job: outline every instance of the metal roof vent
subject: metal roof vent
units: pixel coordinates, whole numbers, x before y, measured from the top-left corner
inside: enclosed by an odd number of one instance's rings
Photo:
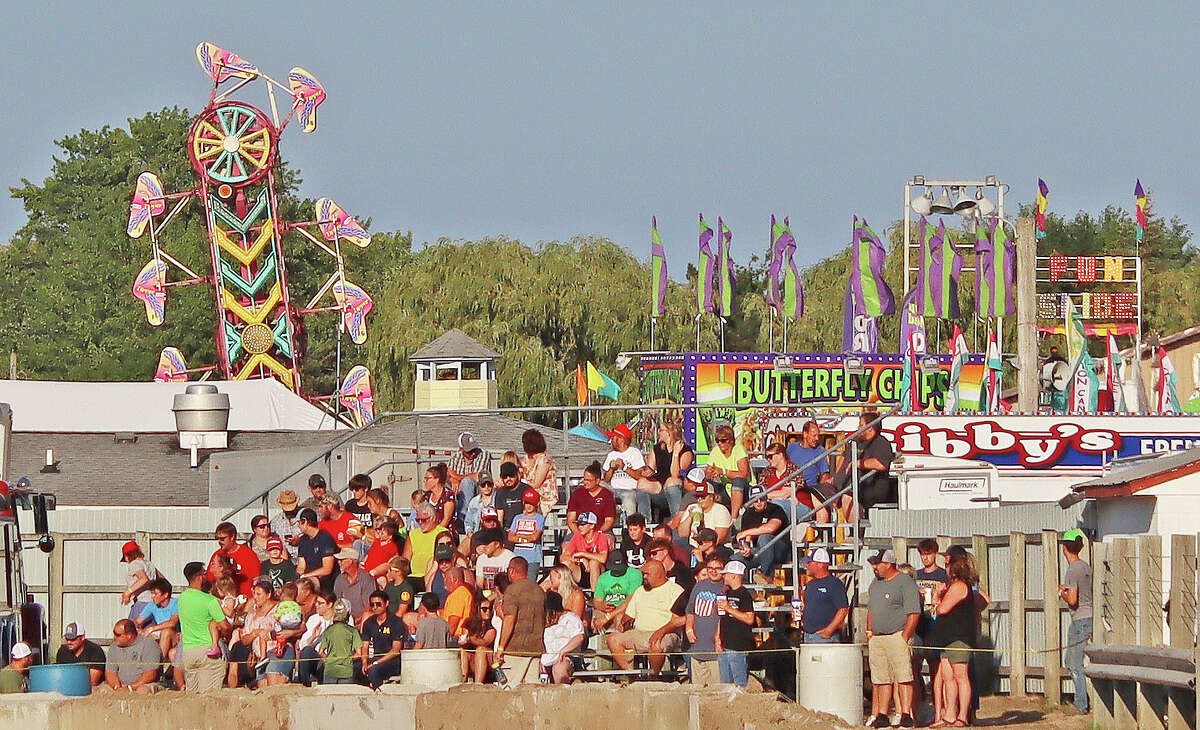
[[[219,393],[215,385],[204,383],[188,385],[185,392],[174,396],[172,408],[175,418],[180,448],[191,449],[223,449],[228,447],[228,428],[230,401],[228,394]]]

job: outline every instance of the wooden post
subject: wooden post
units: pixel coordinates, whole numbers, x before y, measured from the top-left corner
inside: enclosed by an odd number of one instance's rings
[[[1189,649],[1194,648],[1193,621],[1197,608],[1197,536],[1193,534],[1177,534],[1171,536],[1171,558],[1168,626],[1170,647]],[[1173,688],[1168,691],[1167,722],[1168,730],[1179,730],[1196,727],[1196,692]]]
[[[997,668],[999,664],[996,653],[976,653],[971,657],[976,673],[976,690],[979,694],[994,692],[998,689]],[[977,534],[972,536],[972,549],[979,574],[978,589],[989,597],[989,605],[992,600],[991,591],[988,544],[986,536]],[[991,614],[990,607],[985,607],[980,616],[980,648],[996,649],[991,629]]]
[[[892,538],[892,549],[895,554],[897,561],[897,565],[909,562],[908,557],[907,538],[896,536]]]
[[[1111,597],[1113,604],[1112,617],[1113,625],[1112,644],[1131,645],[1136,642],[1136,568],[1135,559],[1136,541],[1130,538],[1119,538],[1114,540],[1111,555],[1114,583]],[[1114,681],[1114,727],[1118,730],[1136,730],[1136,681]]]
[[[49,647],[51,656],[42,658],[43,663],[49,664],[62,642],[62,631],[64,626],[63,595],[66,541],[59,534],[51,533],[55,540],[55,546],[50,555],[48,575],[48,588],[47,592],[48,614]]]
[[[152,533],[143,531],[135,532],[134,539],[142,550],[146,560],[151,562],[153,561],[151,549],[152,537]]]
[[[1111,619],[1111,595],[1113,583],[1109,555],[1110,546],[1104,543],[1092,543],[1090,549],[1093,571],[1093,630],[1091,642],[1097,645],[1110,643],[1110,633],[1105,622]],[[1089,702],[1093,727],[1110,728],[1114,723],[1113,707],[1114,697],[1112,680],[1094,679],[1089,681]]]
[[[1010,696],[1023,698],[1026,694],[1026,660],[1025,613],[1025,579],[1026,575],[1025,556],[1026,537],[1024,533],[1012,532],[1009,538],[1010,585],[1009,606],[1009,672]]]
[[[1059,559],[1058,534],[1057,530],[1043,530],[1041,538],[1043,573],[1044,649],[1044,692],[1046,701],[1054,705],[1061,704],[1062,682],[1062,650],[1061,605],[1059,595],[1060,580],[1059,575],[1060,566]]]
[[[1163,645],[1162,580],[1162,537],[1157,535],[1143,535],[1138,538],[1139,551],[1138,566],[1138,644],[1142,646],[1159,646]],[[1142,683],[1138,687],[1136,715],[1139,729],[1165,729],[1162,712],[1165,692],[1161,685]]]
[[[1034,219],[1022,216],[1016,222],[1016,270],[1017,340],[1019,369],[1018,374],[1018,409],[1026,414],[1036,412],[1039,389],[1038,384],[1036,291],[1036,257],[1038,253]]]

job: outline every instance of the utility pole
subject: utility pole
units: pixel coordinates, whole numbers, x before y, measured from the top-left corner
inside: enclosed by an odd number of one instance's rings
[[[1018,219],[1016,224],[1017,344],[1018,364],[1018,411],[1032,414],[1038,410],[1039,374],[1037,351],[1036,310],[1036,295],[1035,290],[1037,245],[1033,218],[1024,217]]]

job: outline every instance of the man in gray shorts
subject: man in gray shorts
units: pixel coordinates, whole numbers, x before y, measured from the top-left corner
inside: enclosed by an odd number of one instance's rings
[[[895,553],[891,550],[883,550],[867,560],[873,567],[876,579],[870,585],[866,630],[872,690],[872,713],[866,722],[867,727],[883,728],[891,725],[889,717],[893,682],[900,685],[896,703],[900,715],[898,725],[904,727],[915,727],[912,707],[914,690],[910,643],[915,633],[921,610],[921,602],[915,581],[909,576],[897,570]]]

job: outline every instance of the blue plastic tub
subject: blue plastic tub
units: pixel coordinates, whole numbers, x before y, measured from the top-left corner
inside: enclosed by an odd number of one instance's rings
[[[69,696],[85,696],[91,694],[91,688],[87,666],[83,664],[62,664],[58,665],[39,665],[30,667],[29,674],[29,692],[56,692]]]

